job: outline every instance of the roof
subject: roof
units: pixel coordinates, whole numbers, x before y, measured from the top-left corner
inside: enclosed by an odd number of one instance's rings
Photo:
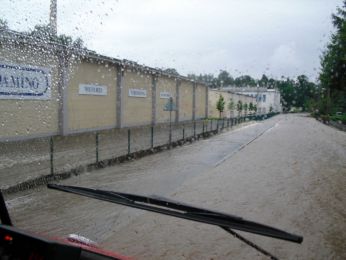
[[[117,59],[112,57],[99,54],[95,51],[84,48],[79,48],[72,46],[68,45],[64,45],[56,41],[48,41],[38,37],[34,37],[25,33],[15,31],[7,29],[0,28],[0,40],[5,40],[13,42],[18,43],[33,45],[42,47],[58,52],[67,52],[76,55],[80,56],[82,58],[88,58],[114,64],[125,67],[129,67],[143,71],[147,71],[152,74],[171,77],[184,80],[193,82],[204,85],[207,85],[207,83],[199,81],[194,80],[184,76],[165,72],[162,69],[150,67],[145,65],[141,65],[136,62],[125,59]]]
[[[252,87],[248,86],[244,87],[230,86],[226,86],[228,87],[224,87],[220,90],[224,91],[237,92],[235,93],[244,92],[276,92],[279,90],[275,89],[271,89],[264,87]]]

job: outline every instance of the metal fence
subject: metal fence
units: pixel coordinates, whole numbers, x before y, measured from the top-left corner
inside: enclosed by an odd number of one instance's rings
[[[173,147],[218,133],[225,129],[229,129],[241,123],[251,120],[263,120],[276,114],[274,113],[263,115],[252,115],[232,118],[210,119],[197,120],[174,124],[162,124],[151,126],[107,130],[103,131],[65,136],[54,136],[24,141],[8,142],[0,143],[0,189],[5,192],[12,192],[25,189],[45,183],[53,179],[66,178],[72,175],[97,168],[105,167],[111,165],[130,159],[139,157]]]

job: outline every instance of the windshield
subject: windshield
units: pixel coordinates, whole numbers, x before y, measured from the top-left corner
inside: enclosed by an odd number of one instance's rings
[[[71,234],[80,235],[97,243],[100,247],[139,259],[245,259],[258,258],[258,252],[216,227],[144,211],[62,192],[45,188],[49,183],[149,196],[156,195],[205,209],[236,216],[303,236],[305,241],[299,245],[239,231],[240,236],[255,242],[278,258],[299,259],[341,259],[345,257],[345,200],[343,195],[346,184],[346,57],[346,0],[324,1],[270,1],[221,1],[130,1],[2,0],[0,11],[0,185],[14,226],[38,234],[53,238],[65,238]]]

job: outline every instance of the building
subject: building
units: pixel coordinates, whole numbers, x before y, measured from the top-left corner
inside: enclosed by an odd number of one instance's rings
[[[67,136],[73,134],[134,127],[151,126],[168,123],[172,120],[176,123],[201,119],[208,117],[208,87],[205,83],[195,81],[180,75],[174,75],[158,69],[138,64],[133,62],[100,55],[90,50],[77,48],[37,38],[13,31],[0,29],[0,123],[0,141],[14,141],[53,136]],[[175,107],[174,111],[168,112],[164,108],[172,97]]]
[[[256,98],[252,96],[243,94],[233,93],[227,91],[212,89],[210,91],[209,89],[208,108],[208,116],[211,117],[219,117],[220,115],[220,114],[216,107],[220,96],[221,95],[223,96],[225,103],[225,108],[223,113],[222,111],[221,116],[222,117],[234,117],[247,115],[253,112],[249,111],[246,111],[242,110],[241,112],[237,111],[236,105],[240,101],[244,104],[256,104]],[[233,101],[233,109],[229,109],[229,103]]]
[[[222,91],[247,95],[256,98],[257,112],[259,114],[263,114],[271,112],[271,111],[276,112],[281,112],[282,110],[281,100],[280,96],[280,92],[276,89],[269,89],[261,87],[240,87],[228,86],[230,87],[226,87],[222,88]]]

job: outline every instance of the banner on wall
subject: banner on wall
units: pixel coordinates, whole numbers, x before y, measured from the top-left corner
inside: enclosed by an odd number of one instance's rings
[[[90,84],[80,84],[79,87],[79,94],[84,95],[94,95],[107,96],[107,86],[103,86]]]
[[[143,98],[147,97],[147,91],[144,89],[129,89],[129,91],[128,95],[131,97],[139,97]]]
[[[160,92],[160,98],[163,99],[168,99],[173,96],[171,94],[170,92]]]
[[[0,99],[28,99],[43,100],[47,100],[51,98],[51,77],[50,70],[47,68],[36,67],[28,65],[22,65],[6,64],[0,63]]]

